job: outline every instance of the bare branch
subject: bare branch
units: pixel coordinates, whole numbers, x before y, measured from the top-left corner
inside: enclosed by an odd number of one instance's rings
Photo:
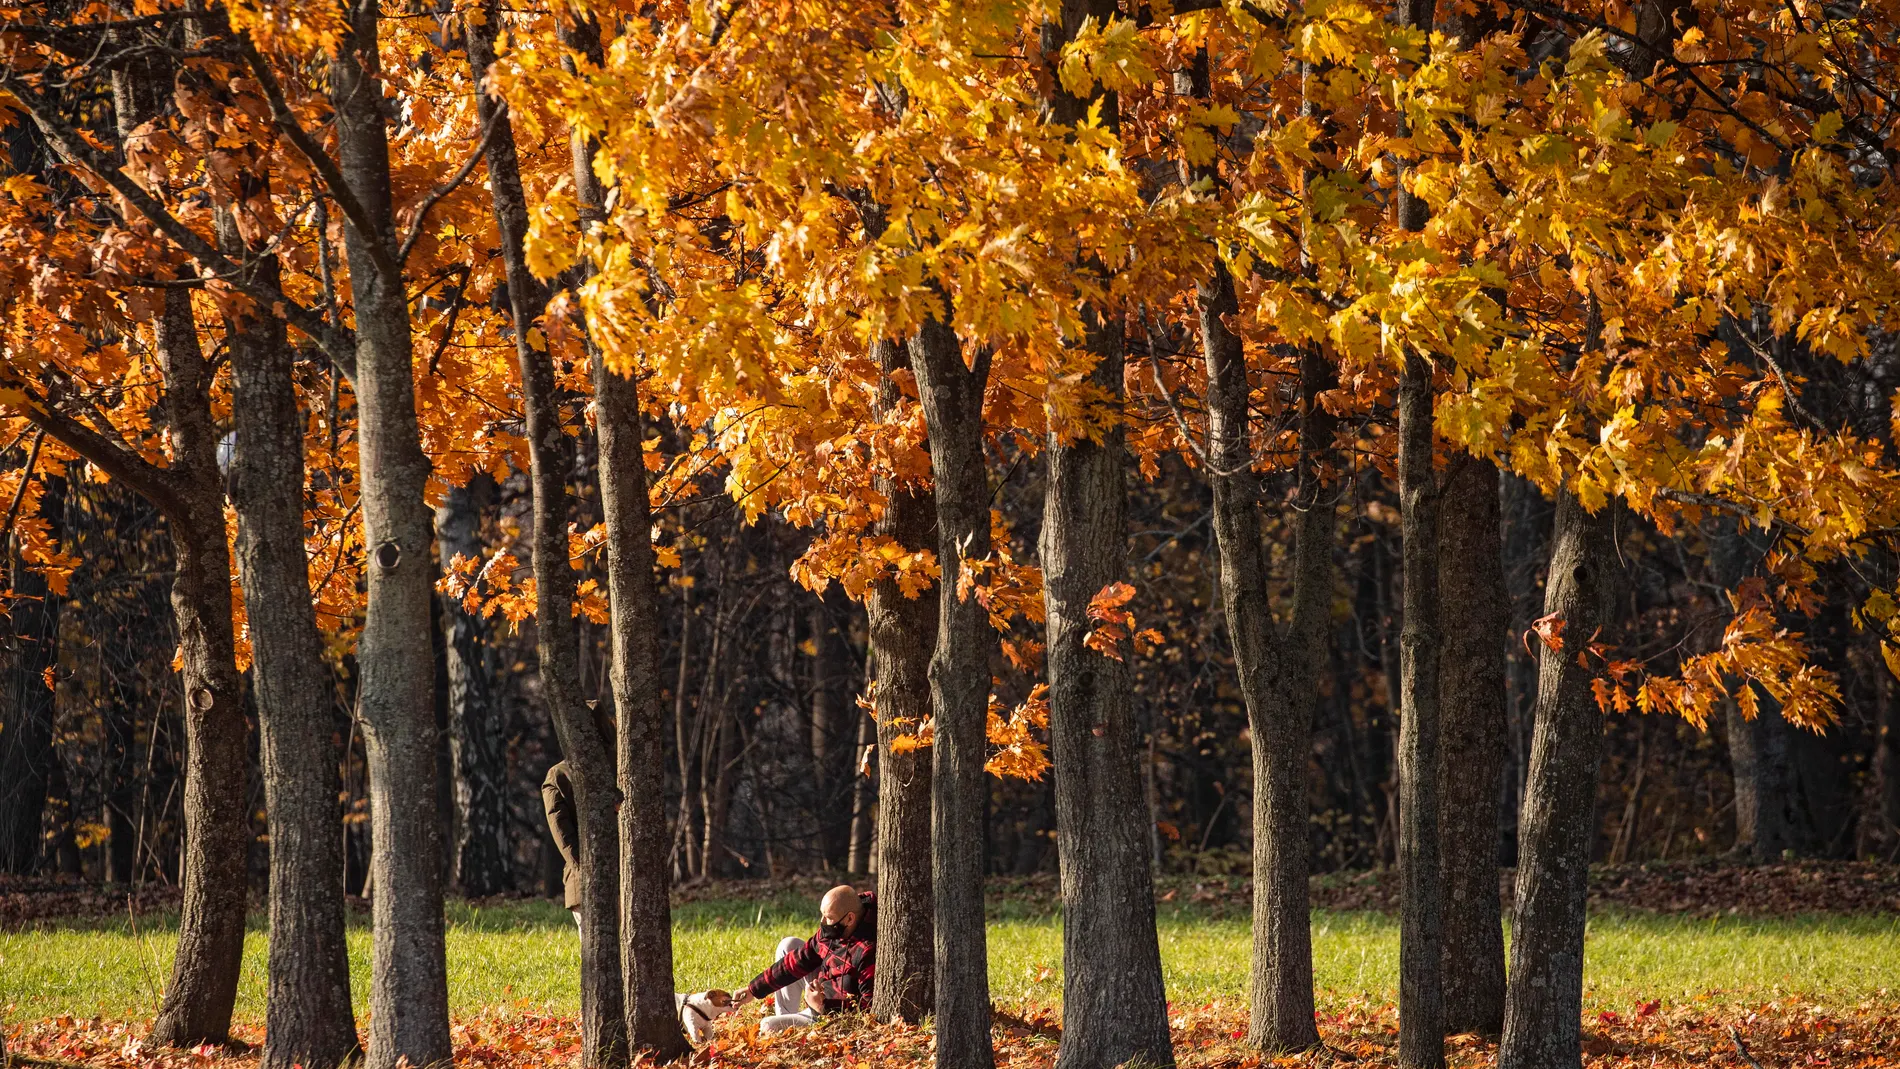
[[[155,465],[28,392],[21,383],[0,377],[0,386],[9,386],[8,405],[67,447],[150,501],[173,523],[188,522],[189,516],[170,472]]]
[[[408,234],[403,240],[396,255],[397,266],[404,264],[421,235],[429,213],[441,200],[455,191],[471,174],[484,157],[485,153],[501,127],[501,120],[508,112],[506,101],[498,101],[495,109],[486,123],[482,139],[464,163],[449,180],[431,191],[420,203]]]
[[[197,264],[203,277],[225,280],[311,338],[345,368],[354,368],[354,338],[348,330],[328,324],[275,287],[264,285],[222,254],[217,248],[169,212],[156,198],[129,178],[110,158],[95,148],[62,118],[54,103],[0,67],[0,85],[26,109],[45,136],[66,159],[89,170]]]
[[[247,34],[239,34],[235,36],[237,45],[263,88],[276,125],[314,168],[322,180],[326,190],[342,210],[347,220],[363,238],[372,262],[388,283],[399,284],[401,276],[400,258],[392,253],[379,238],[380,229],[372,223],[366,210],[355,197],[337,163],[298,122],[270,65],[257,50]]]

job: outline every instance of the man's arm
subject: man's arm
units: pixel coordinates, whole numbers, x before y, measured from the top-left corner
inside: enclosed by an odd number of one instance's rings
[[[762,999],[782,988],[808,976],[817,970],[821,960],[811,940],[807,940],[800,948],[786,955],[763,972],[749,984],[746,992],[752,999]]]

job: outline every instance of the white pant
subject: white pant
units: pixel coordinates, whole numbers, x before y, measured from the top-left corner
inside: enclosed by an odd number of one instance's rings
[[[803,1000],[807,986],[805,981],[800,979],[775,992],[773,997],[776,1014],[764,1018],[760,1025],[760,1035],[769,1035],[792,1028],[807,1026],[815,1022],[817,1016],[804,1006]],[[804,947],[804,939],[788,935],[778,946],[774,962]]]

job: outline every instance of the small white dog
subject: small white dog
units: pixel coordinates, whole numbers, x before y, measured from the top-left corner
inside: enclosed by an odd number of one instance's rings
[[[730,1014],[737,1008],[730,993],[721,989],[712,989],[691,994],[676,994],[676,1004],[681,1025],[690,1042],[695,1046],[702,1046],[713,1038],[716,1030],[715,1023],[718,1019]]]

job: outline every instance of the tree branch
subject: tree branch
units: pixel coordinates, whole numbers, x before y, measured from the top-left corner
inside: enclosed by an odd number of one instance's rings
[[[21,383],[0,377],[0,386],[11,387],[5,391],[6,404],[64,445],[153,503],[172,523],[189,523],[189,516],[170,472],[155,465],[26,391]]]
[[[190,229],[63,120],[51,101],[0,67],[0,85],[26,109],[49,142],[70,161],[89,170],[197,264],[203,276],[227,281],[318,343],[334,359],[354,375],[354,339],[350,331],[327,323],[276,288],[260,284],[201,235]]]
[[[379,231],[349,186],[337,163],[298,122],[273,71],[246,34],[237,34],[236,44],[263,88],[276,125],[314,168],[322,180],[327,191],[340,207],[349,223],[364,237],[368,252],[379,273],[391,284],[399,284],[401,277],[401,257],[395,255],[378,238]]]
[[[432,190],[421,202],[408,233],[401,243],[395,259],[399,267],[404,264],[421,235],[429,212],[444,198],[455,191],[472,173],[482,159],[501,126],[500,120],[508,111],[506,101],[498,101],[495,109],[486,123],[482,139],[458,171],[446,182]]]

